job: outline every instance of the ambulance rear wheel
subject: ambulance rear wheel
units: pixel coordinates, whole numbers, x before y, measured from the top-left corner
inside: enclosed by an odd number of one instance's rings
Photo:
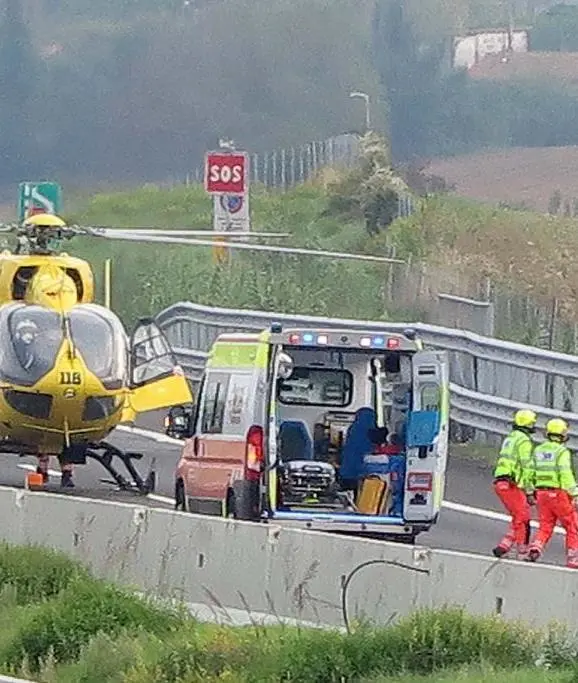
[[[230,505],[230,509],[235,519],[247,521],[256,521],[260,518],[259,503],[259,483],[242,480],[233,483]]]

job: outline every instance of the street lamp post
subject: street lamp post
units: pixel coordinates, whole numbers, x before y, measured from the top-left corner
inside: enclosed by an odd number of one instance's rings
[[[366,133],[371,130],[370,102],[370,98],[367,93],[355,91],[350,93],[350,98],[356,98],[363,99],[365,102]]]

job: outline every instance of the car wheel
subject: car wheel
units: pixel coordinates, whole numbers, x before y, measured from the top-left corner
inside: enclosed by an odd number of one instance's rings
[[[233,485],[232,503],[233,517],[236,519],[248,521],[258,521],[259,517],[259,486],[257,482],[243,481],[236,481]]]

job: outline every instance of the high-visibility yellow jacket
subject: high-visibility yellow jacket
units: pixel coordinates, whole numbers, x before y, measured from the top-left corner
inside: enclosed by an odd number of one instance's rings
[[[572,466],[571,452],[563,443],[547,440],[534,448],[534,466],[533,481],[535,488],[557,488],[565,490],[573,497],[578,497],[578,488]]]
[[[532,456],[535,444],[529,435],[525,432],[515,428],[503,441],[501,447],[494,472],[494,478],[505,477],[511,478],[517,486],[529,493],[533,490],[533,460]]]

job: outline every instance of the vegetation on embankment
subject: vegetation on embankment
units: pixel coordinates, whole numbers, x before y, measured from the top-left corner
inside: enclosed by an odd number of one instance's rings
[[[128,324],[139,315],[154,313],[179,300],[231,307],[324,315],[363,316],[375,319],[383,318],[385,307],[382,289],[388,266],[308,256],[235,251],[229,263],[217,264],[209,247],[126,243],[85,238],[72,244],[68,251],[90,259],[98,277],[102,272],[104,258],[111,257],[113,261],[113,305]],[[361,220],[348,221],[324,215],[323,190],[317,187],[303,186],[285,194],[256,189],[252,192],[253,226],[254,231],[291,232],[290,243],[310,248],[357,252],[366,240]],[[75,209],[73,219],[84,224],[99,225],[208,229],[211,224],[211,202],[200,186],[183,186],[168,190],[145,187],[137,191],[95,196]],[[288,239],[267,239],[268,244],[285,244]]]
[[[210,248],[195,246],[144,244],[78,239],[67,249],[91,260],[99,277],[105,257],[113,257],[113,304],[128,324],[138,316],[153,313],[179,300],[232,307],[367,319],[422,320],[438,291],[478,297],[488,277],[495,288],[508,294],[529,296],[538,304],[549,305],[555,296],[558,300],[560,314],[570,322],[577,321],[578,264],[571,255],[578,252],[578,233],[576,220],[490,207],[441,195],[423,200],[413,216],[396,220],[376,236],[369,235],[360,211],[345,211],[343,198],[336,202],[335,178],[328,172],[315,183],[301,186],[286,193],[254,188],[251,195],[254,231],[291,232],[289,243],[310,248],[389,255],[389,247],[395,247],[397,257],[412,261],[412,267],[334,260],[325,258],[235,251],[229,263],[216,264]],[[211,224],[211,201],[200,186],[181,186],[166,190],[148,186],[136,190],[75,198],[70,217],[84,224],[126,227],[209,228]],[[500,335],[533,344],[539,329],[521,297],[519,327],[497,331]],[[268,243],[284,243],[288,241],[269,239]]]
[[[463,681],[469,683],[509,683],[536,682],[577,683],[576,644],[569,632],[558,626],[543,632],[496,617],[477,618],[457,609],[419,612],[384,629],[358,625],[352,634],[284,626],[266,627],[258,625],[238,627],[201,624],[179,609],[143,599],[94,577],[80,565],[59,554],[36,548],[0,545],[0,669],[7,674],[25,676],[44,683],[193,683],[227,681],[238,683],[275,683],[281,681],[305,683],[376,683],[394,680],[402,683]]]

